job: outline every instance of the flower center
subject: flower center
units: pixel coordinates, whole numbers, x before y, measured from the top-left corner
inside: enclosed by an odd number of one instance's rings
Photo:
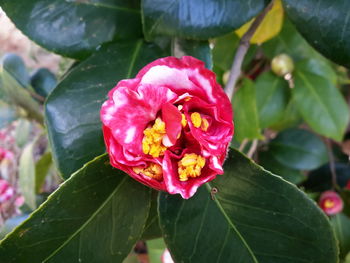
[[[186,181],[190,178],[194,178],[200,176],[202,168],[205,166],[205,158],[199,155],[192,153],[190,154],[185,154],[183,158],[178,162],[178,172],[180,181]]]
[[[207,131],[208,127],[209,127],[209,123],[207,119],[201,117],[201,115],[197,112],[193,112],[190,117],[191,119],[192,124],[193,122],[194,127],[198,128],[200,127],[203,131]]]
[[[162,168],[159,164],[151,163],[148,167],[144,168],[140,167],[134,167],[133,170],[136,174],[140,174],[141,173],[146,176],[151,177],[149,178],[155,179],[159,181],[162,180],[163,175],[162,177],[163,171],[162,173]]]
[[[149,154],[153,157],[158,157],[164,155],[164,153],[167,148],[162,143],[163,137],[166,135],[165,124],[160,118],[157,118],[154,123],[152,127],[146,128],[143,133],[144,133],[144,137],[142,141],[142,149],[145,154]]]
[[[329,199],[326,199],[324,203],[324,207],[328,209],[331,208],[333,208],[335,204],[333,200]]]

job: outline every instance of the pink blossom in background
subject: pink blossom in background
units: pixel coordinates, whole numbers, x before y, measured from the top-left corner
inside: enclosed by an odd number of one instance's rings
[[[174,262],[168,249],[165,249],[162,255],[161,260],[162,263],[174,263]]]
[[[121,80],[108,94],[108,100],[103,103],[101,110],[101,118],[103,125],[104,140],[109,154],[111,165],[122,170],[135,179],[150,187],[168,192],[172,194],[179,194],[184,198],[191,198],[199,186],[214,179],[217,174],[223,174],[222,166],[226,156],[228,147],[233,135],[232,109],[230,101],[216,80],[215,73],[205,68],[203,62],[190,56],[185,56],[180,59],[173,57],[167,57],[156,60],[143,68],[134,79]]]
[[[13,160],[14,156],[14,154],[10,151],[0,147],[0,162],[4,160]]]
[[[343,202],[340,196],[336,192],[332,191],[326,191],[321,194],[321,195],[318,203],[322,210],[328,215],[334,215],[341,212],[343,209]]]

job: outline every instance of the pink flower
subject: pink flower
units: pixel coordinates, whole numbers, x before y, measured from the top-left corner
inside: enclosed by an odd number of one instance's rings
[[[0,147],[0,163],[3,160],[7,159],[8,160],[12,160],[14,158],[14,154],[12,152]]]
[[[174,263],[174,262],[168,249],[165,249],[161,257],[161,262],[164,263]]]
[[[334,215],[342,211],[343,207],[343,202],[341,198],[336,192],[332,191],[326,191],[321,194],[319,201],[319,205],[324,212],[328,215]]]
[[[174,194],[180,194],[184,198],[191,198],[199,186],[214,179],[217,174],[223,174],[222,167],[233,132],[232,112],[231,103],[216,80],[215,74],[204,67],[204,62],[189,56],[185,56],[180,59],[169,57],[159,59],[149,64],[140,71],[134,79],[121,80],[108,94],[108,100],[102,105],[101,116],[105,143],[113,166],[124,171],[137,180],[148,186]]]

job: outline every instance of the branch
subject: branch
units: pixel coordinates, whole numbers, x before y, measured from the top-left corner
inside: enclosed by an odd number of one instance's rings
[[[244,58],[248,50],[250,45],[250,41],[254,34],[266,15],[270,10],[273,6],[274,0],[272,0],[269,4],[256,18],[251,25],[246,33],[242,37],[240,41],[239,46],[236,52],[232,65],[230,72],[229,79],[225,87],[225,91],[229,98],[232,100],[236,84],[238,79],[241,74],[241,69]]]

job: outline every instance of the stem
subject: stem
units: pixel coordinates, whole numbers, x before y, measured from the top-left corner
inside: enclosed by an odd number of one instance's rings
[[[249,48],[251,39],[259,26],[268,12],[273,6],[274,0],[272,0],[269,4],[256,18],[251,25],[246,33],[242,36],[231,67],[229,79],[226,85],[225,91],[228,97],[232,100],[234,93],[235,87],[238,79],[241,74],[241,69],[244,58]]]
[[[253,140],[252,144],[247,154],[248,157],[251,158],[252,158],[257,148],[258,144],[258,139],[254,139],[256,140]]]

